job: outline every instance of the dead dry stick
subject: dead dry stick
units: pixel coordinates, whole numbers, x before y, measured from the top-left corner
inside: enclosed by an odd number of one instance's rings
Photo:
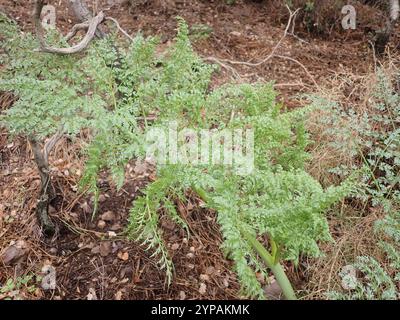
[[[272,50],[270,54],[262,60],[256,63],[247,62],[243,61],[235,61],[227,59],[220,59],[221,61],[231,63],[229,64],[238,65],[243,65],[251,67],[256,67],[261,65],[265,63],[273,57],[283,41],[286,37],[293,20],[296,16],[299,11],[299,9],[298,9],[293,12],[288,8],[290,14],[288,22],[284,31],[284,33]]]
[[[282,36],[272,50],[269,55],[262,60],[255,63],[243,61],[236,61],[228,59],[222,59],[214,57],[207,57],[203,59],[215,62],[233,73],[236,78],[240,78],[238,72],[232,67],[227,64],[234,65],[242,65],[250,67],[257,67],[267,62],[273,58],[278,58],[288,60],[295,63],[301,67],[305,71],[312,81],[315,86],[319,89],[319,86],[314,78],[308,70],[302,63],[295,59],[290,57],[276,54],[276,52],[279,48],[284,39],[286,38],[289,33],[290,26],[291,26],[299,11],[299,8],[293,11],[287,6],[289,13],[289,17],[287,25]]]
[[[303,69],[307,74],[313,82],[315,86],[319,89],[320,88],[318,84],[314,78],[308,70],[302,63],[295,59],[287,56],[279,55],[274,55],[274,57],[282,59],[288,60],[297,64],[301,67],[303,68]]]
[[[114,23],[117,27],[121,33],[123,33],[126,37],[132,41],[134,41],[134,39],[122,28],[117,20],[111,17],[106,17],[105,20],[109,20],[113,22],[114,22]]]

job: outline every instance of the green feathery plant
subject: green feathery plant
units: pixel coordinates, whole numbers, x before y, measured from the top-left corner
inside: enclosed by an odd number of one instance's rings
[[[51,150],[60,138],[64,135],[74,136],[82,128],[90,127],[107,112],[105,101],[95,92],[88,94],[91,90],[91,84],[87,80],[87,76],[81,65],[80,56],[61,56],[37,52],[38,44],[35,38],[31,34],[23,33],[18,29],[17,25],[0,14],[0,26],[2,33],[1,46],[3,50],[1,61],[5,65],[0,82],[0,91],[11,91],[16,95],[17,99],[12,108],[0,115],[0,124],[8,128],[11,135],[22,135],[28,138],[34,154],[35,159],[41,179],[41,190],[37,207],[37,214],[45,233],[54,233],[54,225],[49,218],[47,213],[49,204],[54,194],[50,179],[50,173],[48,159]],[[55,32],[49,32],[47,41],[56,45],[65,45],[65,41]]]
[[[190,44],[188,26],[180,19],[176,42],[162,55],[156,55],[157,39],[146,39],[139,34],[130,45],[119,44],[119,51],[115,50],[116,39],[111,37],[93,42],[84,55],[60,56],[35,52],[36,42],[32,36],[20,33],[13,25],[7,22],[6,50],[7,68],[4,79],[0,81],[0,89],[14,91],[18,98],[14,106],[3,115],[0,122],[14,134],[34,135],[42,140],[61,129],[72,137],[82,128],[90,128],[93,138],[87,149],[88,158],[81,185],[94,193],[96,202],[99,195],[97,183],[99,173],[107,168],[118,187],[123,186],[126,164],[132,159],[145,157],[147,146],[146,133],[155,128],[165,128],[173,120],[179,129],[190,128],[194,130],[254,129],[254,170],[246,175],[239,175],[234,167],[224,165],[157,164],[157,180],[148,185],[140,198],[134,201],[127,230],[128,237],[146,245],[166,271],[168,281],[172,280],[173,266],[164,242],[159,223],[160,210],[183,228],[188,229],[185,222],[175,209],[174,201],[178,198],[184,199],[187,190],[194,190],[206,203],[209,208],[216,211],[224,240],[223,249],[232,261],[246,295],[263,298],[263,291],[254,271],[266,274],[265,266],[271,269],[288,299],[295,299],[295,294],[281,264],[285,260],[297,263],[300,254],[319,256],[318,242],[331,240],[327,221],[324,212],[333,204],[348,194],[353,185],[348,181],[337,187],[330,187],[324,190],[318,182],[305,172],[304,165],[309,156],[305,151],[308,141],[303,122],[307,108],[285,113],[275,101],[275,95],[271,84],[250,84],[227,85],[211,90],[210,83],[215,67],[204,63],[194,52]],[[59,42],[57,34],[47,36]],[[268,244],[264,245],[264,239],[268,239]]]

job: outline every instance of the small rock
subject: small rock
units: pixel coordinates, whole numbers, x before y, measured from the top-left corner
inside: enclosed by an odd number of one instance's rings
[[[115,295],[115,300],[122,300],[122,295],[123,295],[122,291],[117,291],[117,293]]]
[[[90,206],[87,202],[84,202],[81,206],[82,209],[85,214],[88,214],[92,212],[92,208]]]
[[[343,289],[346,290],[355,290],[358,284],[357,276],[357,272],[354,266],[352,265],[345,265],[341,270],[339,274],[341,278],[341,284]]]
[[[230,32],[230,35],[237,37],[240,37],[241,35],[241,33],[237,31],[234,31]]]
[[[98,300],[95,290],[96,289],[90,288],[89,287],[89,292],[87,296],[87,300]]]
[[[119,259],[124,260],[122,261],[127,261],[129,258],[129,253],[127,252],[119,252],[117,255]]]
[[[175,243],[171,246],[172,251],[173,249],[174,251],[179,249],[179,244]]]

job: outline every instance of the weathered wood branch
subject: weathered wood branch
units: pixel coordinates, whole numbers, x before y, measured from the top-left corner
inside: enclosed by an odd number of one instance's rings
[[[87,33],[81,42],[69,48],[57,48],[51,47],[46,44],[45,39],[43,28],[41,24],[40,18],[43,7],[43,0],[36,0],[34,13],[33,15],[36,32],[39,40],[40,46],[40,51],[51,53],[60,54],[72,54],[80,52],[84,50],[88,45],[95,35],[97,29],[100,23],[102,23],[104,19],[104,15],[102,11],[96,16],[90,20]]]
[[[83,0],[69,0],[69,6],[73,13],[75,18],[79,23],[83,23],[89,21],[93,18],[93,16],[91,12],[87,6],[85,1]],[[102,31],[100,26],[96,29],[95,36],[98,38],[103,38],[107,35],[106,34],[103,30]]]
[[[68,41],[70,40],[76,35],[78,31],[83,30],[88,30],[89,26],[89,23],[85,22],[81,23],[79,23],[73,26],[73,27],[69,33],[65,36],[65,40]]]
[[[54,194],[53,188],[51,181],[49,165],[48,161],[49,155],[51,151],[63,135],[62,131],[60,130],[48,140],[42,151],[40,145],[34,136],[29,136],[29,142],[33,152],[34,158],[41,180],[40,191],[37,204],[36,211],[37,218],[40,225],[43,229],[44,234],[49,235],[53,234],[55,231],[55,226],[51,220],[48,213],[49,204],[52,199]]]

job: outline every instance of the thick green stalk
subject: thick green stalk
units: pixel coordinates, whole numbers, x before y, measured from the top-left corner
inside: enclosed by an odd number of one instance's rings
[[[273,255],[271,255],[259,241],[248,232],[244,230],[241,230],[241,233],[252,246],[254,250],[258,253],[265,263],[271,270],[275,276],[276,280],[281,288],[284,295],[287,300],[297,300],[297,298],[290,282],[286,275],[284,270],[280,263],[278,258],[279,252],[276,246],[275,242],[272,241]],[[201,188],[193,187],[196,193],[207,203],[209,199],[205,191]]]
[[[275,276],[276,280],[280,286],[284,295],[287,300],[297,300],[295,293],[289,280],[286,275],[284,270],[281,264],[270,254],[258,240],[249,233],[242,230],[243,235],[252,246],[254,250],[258,253],[265,263],[271,270]]]

